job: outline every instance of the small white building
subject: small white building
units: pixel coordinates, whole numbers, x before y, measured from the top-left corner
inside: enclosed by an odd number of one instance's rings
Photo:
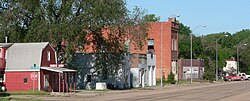
[[[229,73],[236,73],[237,71],[237,64],[236,60],[226,60],[226,65],[227,66],[223,67],[223,71]]]
[[[95,89],[98,84],[102,84],[99,86],[103,86],[103,83],[106,83],[107,88],[121,89],[125,89],[130,87],[130,68],[129,55],[125,55],[123,60],[122,61],[122,66],[121,64],[118,70],[118,73],[113,75],[108,75],[108,78],[103,79],[103,75],[101,75],[101,71],[99,71],[95,70],[96,58],[97,58],[96,53],[89,53],[77,52],[79,53],[75,53],[74,65],[75,63],[74,69],[78,70],[78,75],[77,84],[76,84],[78,89]],[[112,61],[117,61],[115,60],[109,60]],[[97,85],[95,84],[98,83]]]
[[[154,53],[150,52],[146,54],[132,54],[131,56],[131,60],[132,68],[130,69],[131,75],[131,82],[132,87],[137,87],[152,86],[156,86],[156,55]]]

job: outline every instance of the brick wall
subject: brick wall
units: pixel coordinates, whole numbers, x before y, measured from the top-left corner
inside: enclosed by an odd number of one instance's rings
[[[150,26],[148,39],[153,39],[154,41],[154,46],[156,58],[156,78],[159,79],[160,79],[161,73],[161,58],[162,60],[163,75],[164,75],[166,79],[171,70],[172,65],[171,62],[173,60],[178,60],[178,23],[173,23],[171,17],[168,22],[150,22]],[[147,41],[142,50],[136,50],[136,49],[132,43],[131,44],[130,52],[133,53],[141,53],[146,54],[147,52]],[[176,39],[176,50],[174,51],[172,51],[172,39]],[[162,43],[161,45],[161,41],[162,39]],[[162,47],[162,51],[161,53],[161,49]]]

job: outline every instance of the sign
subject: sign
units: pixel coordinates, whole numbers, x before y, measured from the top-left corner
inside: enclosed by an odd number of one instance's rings
[[[37,80],[38,76],[39,75],[35,72],[32,72],[30,76],[31,80]]]
[[[39,69],[39,67],[37,66],[31,66],[31,69]]]

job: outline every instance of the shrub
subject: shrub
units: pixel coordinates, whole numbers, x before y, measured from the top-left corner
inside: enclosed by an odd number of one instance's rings
[[[174,84],[178,81],[175,80],[175,75],[171,72],[168,76],[167,83]]]

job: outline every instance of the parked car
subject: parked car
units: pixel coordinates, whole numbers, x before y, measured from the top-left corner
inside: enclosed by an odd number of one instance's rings
[[[245,77],[245,80],[250,80],[250,75],[248,75],[244,73],[240,73],[240,75]]]
[[[246,78],[246,76],[241,74],[231,74],[233,75],[225,76],[224,75],[224,80],[227,81],[244,81]]]

